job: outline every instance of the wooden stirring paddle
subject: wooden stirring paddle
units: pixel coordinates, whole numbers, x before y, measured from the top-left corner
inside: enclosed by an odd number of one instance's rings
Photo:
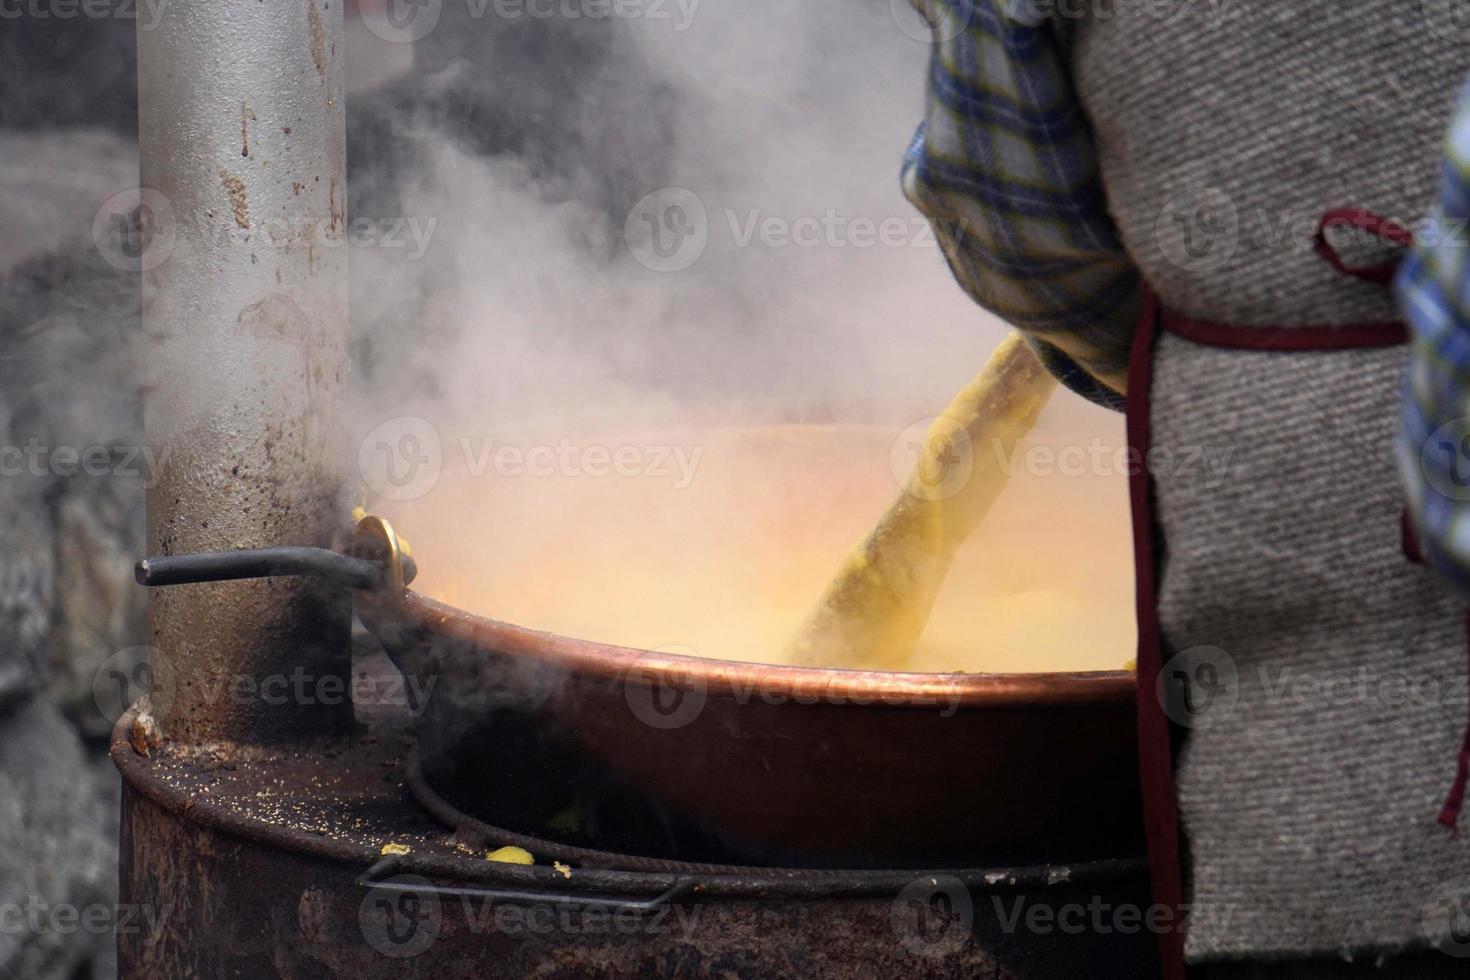
[[[1005,461],[1011,458],[1015,446],[1032,428],[1057,384],[1019,333],[1013,332],[996,348],[982,370],[931,425],[918,448],[918,461],[902,492],[852,552],[792,640],[784,660],[796,665],[861,669],[902,670],[919,639],[958,548],[977,527],[1006,484]]]

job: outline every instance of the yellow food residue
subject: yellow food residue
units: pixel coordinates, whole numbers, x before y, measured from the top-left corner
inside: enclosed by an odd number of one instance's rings
[[[407,845],[399,843],[386,843],[381,847],[380,854],[386,856],[394,855],[399,856],[411,853],[411,848]]]
[[[564,864],[558,861],[553,862],[553,868],[565,878],[570,879],[572,875],[570,866]]]
[[[512,846],[505,846],[490,852],[486,854],[486,860],[495,862],[525,865],[534,865],[534,857],[523,848]]]

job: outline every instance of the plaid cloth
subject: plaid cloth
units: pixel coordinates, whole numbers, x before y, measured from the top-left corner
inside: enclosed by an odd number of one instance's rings
[[[1421,551],[1436,569],[1462,588],[1470,587],[1470,277],[1467,273],[1467,224],[1470,220],[1470,88],[1463,90],[1451,124],[1442,171],[1440,197],[1434,212],[1416,236],[1416,244],[1400,268],[1395,286],[1411,332],[1411,355],[1404,386],[1402,435],[1398,449],[1400,469]]]
[[[1139,298],[1139,274],[1125,252],[1108,213],[1090,128],[1077,100],[1061,49],[1059,25],[1048,20],[1039,3],[1018,0],[910,0],[934,29],[926,116],[906,154],[902,172],[904,193],[930,220],[957,281],[976,302],[1024,332],[1048,368],[1067,386],[1093,401],[1120,410],[1129,349]]]

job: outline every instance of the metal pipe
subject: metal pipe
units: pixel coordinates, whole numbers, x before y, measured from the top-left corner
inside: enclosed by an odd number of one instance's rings
[[[347,368],[347,282],[342,5],[328,0],[258,3],[187,0],[161,8],[156,22],[138,29],[142,204],[152,206],[152,248],[143,258],[143,319],[152,346],[145,423],[148,439],[162,466],[147,495],[149,552],[159,556],[280,545],[341,546],[349,509],[344,498],[348,466],[342,414]],[[244,676],[259,679],[300,669],[318,677],[349,675],[346,596],[319,581],[295,579],[228,582],[201,589],[155,590],[148,599],[151,645],[173,671],[177,687],[164,715],[154,719],[162,737],[200,743],[223,739],[261,743],[350,725],[351,704],[242,705],[227,694]]]
[[[387,577],[383,562],[343,555],[328,549],[286,546],[141,559],[135,566],[135,579],[141,586],[162,587],[259,578],[310,576],[329,581],[343,588],[362,590],[381,588]],[[416,573],[416,566],[411,556],[402,556],[404,583],[411,582]]]

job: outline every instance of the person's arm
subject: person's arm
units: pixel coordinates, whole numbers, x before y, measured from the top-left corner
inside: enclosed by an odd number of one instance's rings
[[[1422,555],[1440,572],[1462,588],[1470,588],[1470,268],[1467,264],[1467,229],[1470,225],[1470,90],[1463,92],[1451,123],[1437,205],[1400,270],[1397,282],[1398,298],[1410,330],[1410,357],[1404,385],[1402,430],[1398,448],[1399,463],[1411,519]]]
[[[1079,105],[1052,26],[1022,5],[998,0],[912,0],[933,27],[935,40],[929,73],[926,117],[906,155],[902,176],[905,195],[930,219],[957,281],[977,303],[1024,332],[1043,363],[1069,388],[1107,407],[1121,408],[1129,349],[1139,298],[1139,274],[1125,253],[1107,211],[1090,129]]]

